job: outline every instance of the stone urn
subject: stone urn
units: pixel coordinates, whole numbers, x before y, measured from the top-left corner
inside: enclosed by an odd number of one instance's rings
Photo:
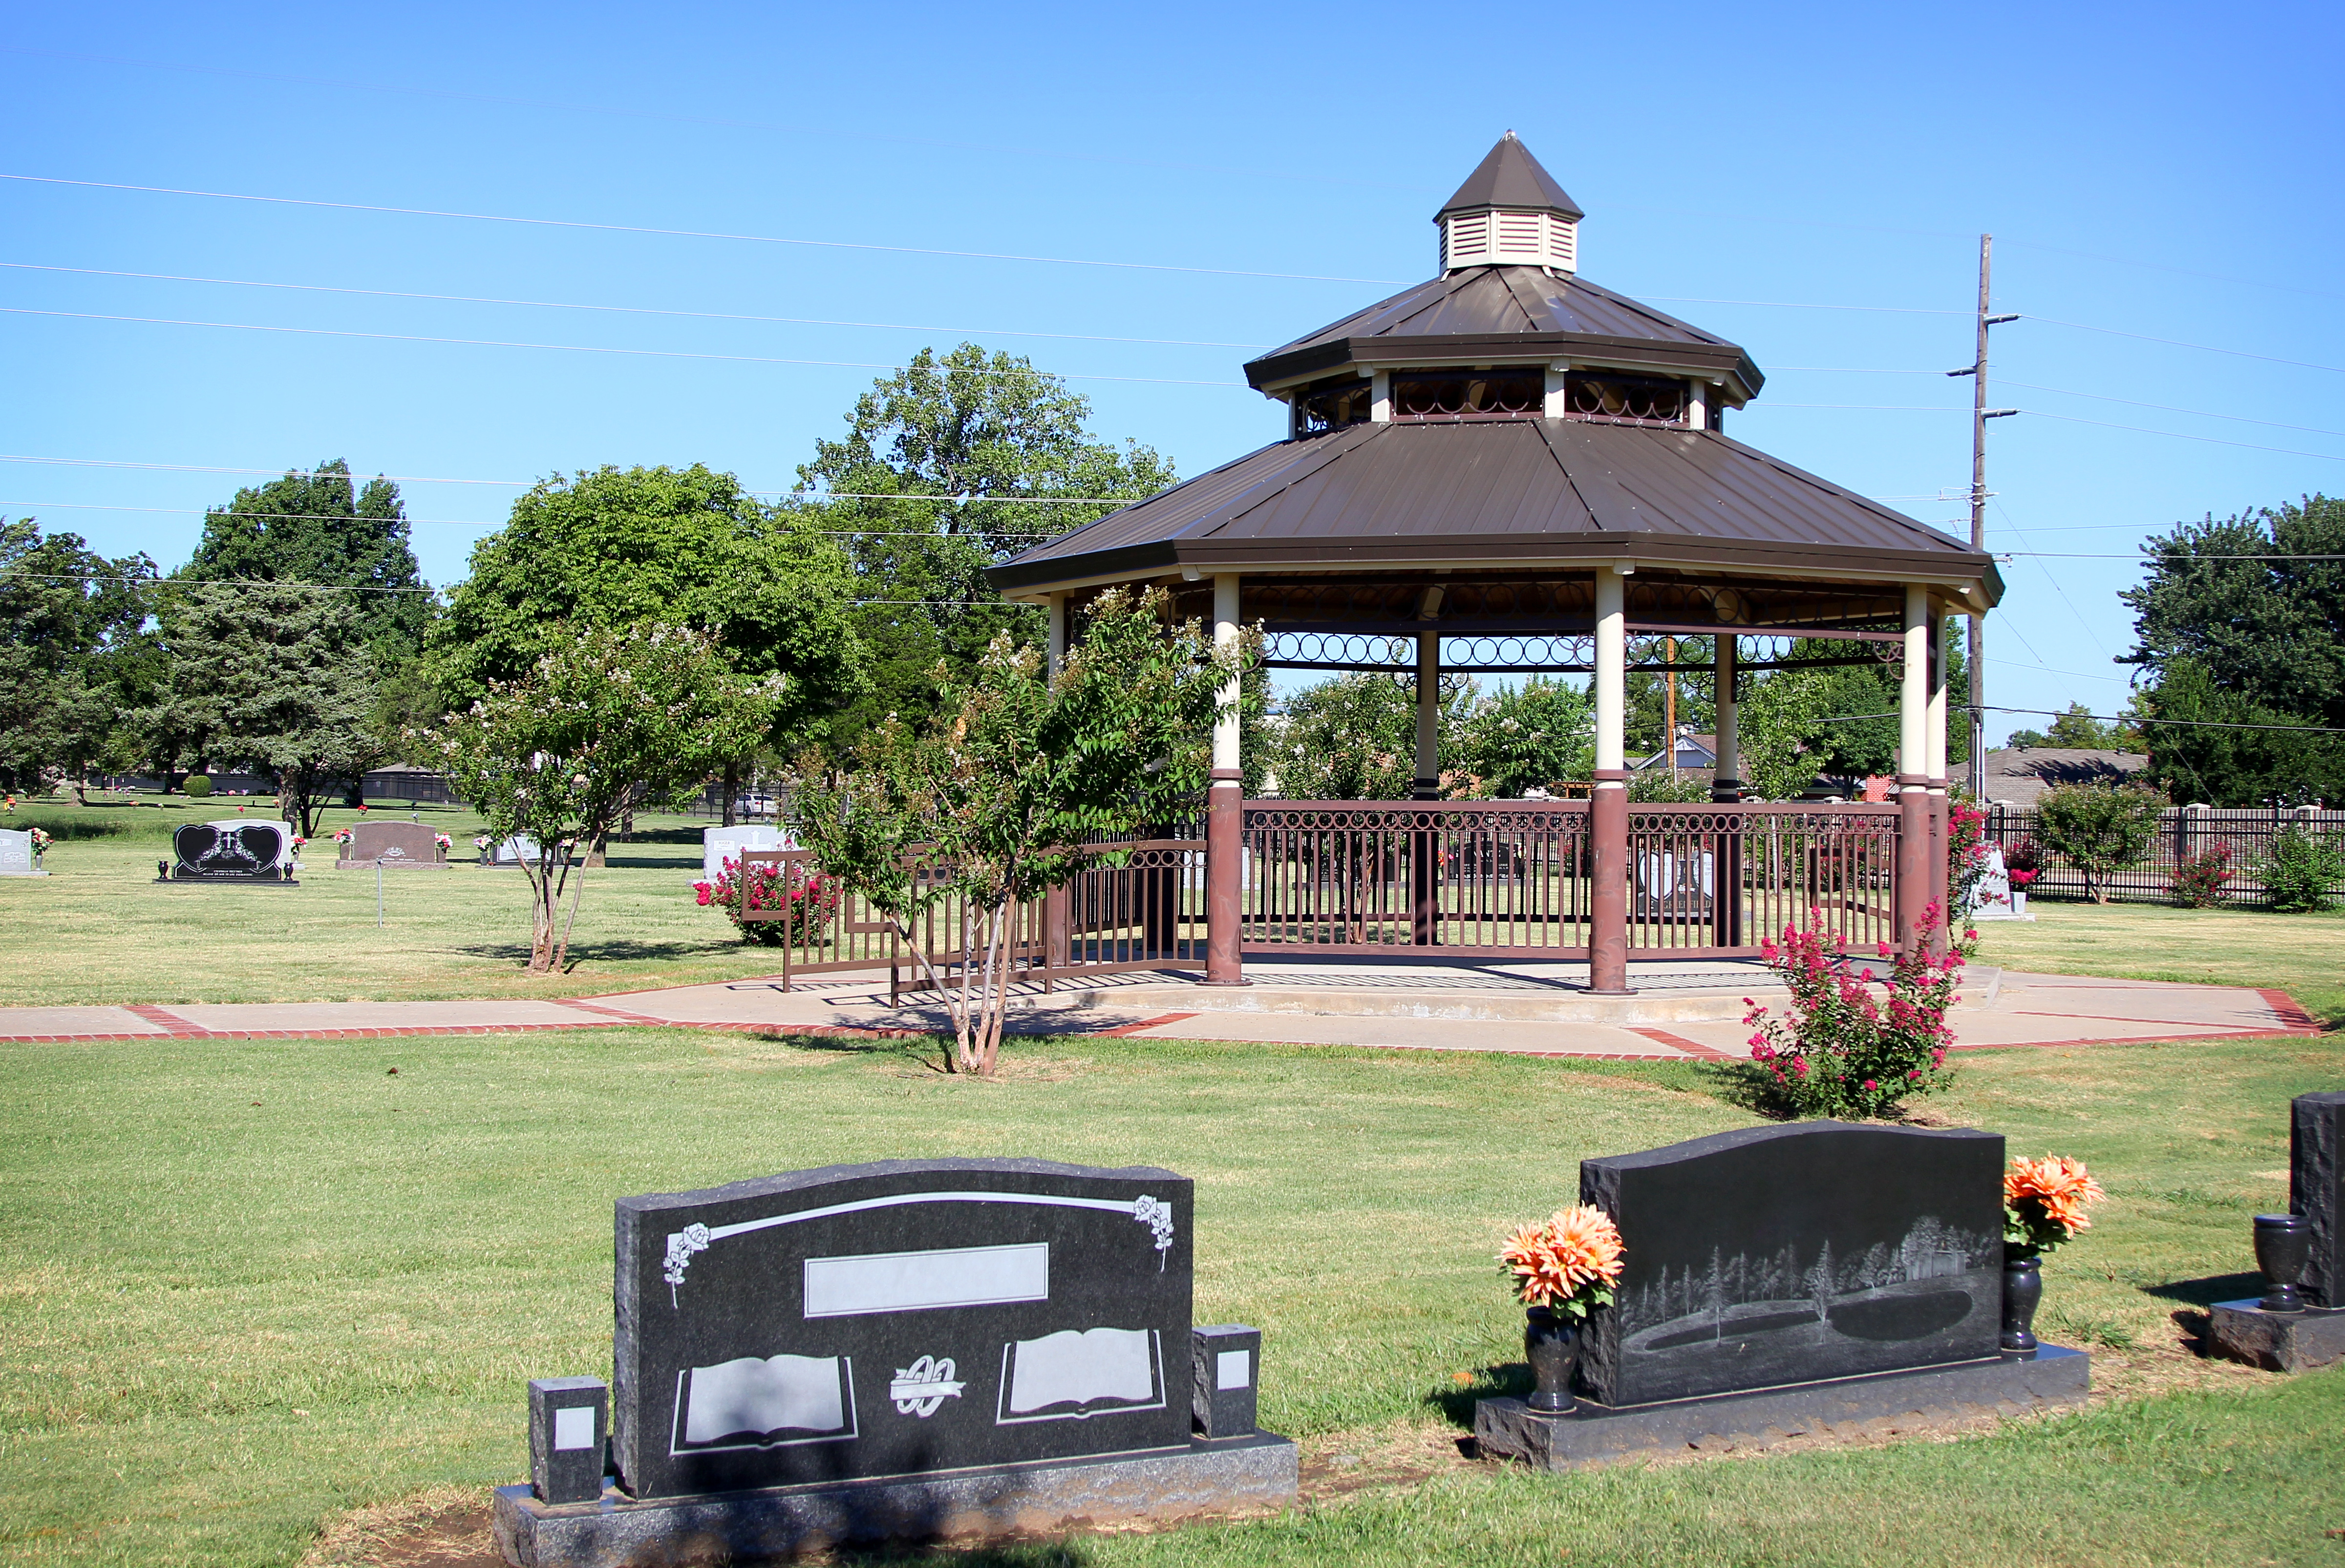
[[[2040,1345],[2031,1328],[2042,1298],[2041,1257],[2036,1250],[2006,1243],[2004,1268],[2004,1298],[1999,1348],[2005,1354],[2033,1359]]]
[[[2268,1312],[2294,1313],[2305,1310],[2298,1284],[2309,1256],[2310,1238],[2309,1221],[2303,1215],[2255,1215],[2254,1219],[2254,1246],[2259,1267],[2266,1280],[2266,1292],[2259,1305]]]
[[[1571,1384],[1581,1351],[1579,1328],[1572,1320],[1547,1307],[1528,1308],[1525,1333],[1526,1358],[1534,1378],[1534,1390],[1527,1402],[1532,1411],[1542,1413],[1565,1413],[1577,1408]]]

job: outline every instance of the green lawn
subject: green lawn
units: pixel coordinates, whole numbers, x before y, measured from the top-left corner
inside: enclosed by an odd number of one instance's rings
[[[690,884],[699,874],[702,822],[665,816],[641,817],[635,843],[612,845],[608,868],[587,871],[567,974],[525,976],[532,916],[522,873],[478,866],[472,842],[480,822],[462,808],[422,808],[420,818],[452,835],[464,865],[384,873],[382,925],[377,926],[377,875],[333,870],[332,832],[358,817],[340,808],[327,813],[294,888],[154,883],[156,866],[178,823],[234,818],[237,801],[217,797],[200,804],[141,796],[133,804],[22,806],[0,826],[42,825],[61,835],[46,856],[46,879],[0,879],[0,948],[13,958],[0,982],[0,1004],[169,1003],[556,996],[762,975],[779,966],[775,950],[743,944],[720,911],[697,906]],[[270,817],[266,798],[248,803],[250,815]],[[369,813],[404,820],[406,807]]]
[[[2331,1028],[2345,1027],[2345,909],[2292,915],[2229,907],[2196,910],[2148,905],[2096,905],[2030,899],[2031,922],[1990,922],[1982,926],[1981,961],[2024,970],[2285,989]]]
[[[1313,1454],[1442,1453],[1481,1392],[1514,1379],[1520,1323],[1489,1259],[1500,1229],[1570,1195],[1578,1160],[1745,1124],[1700,1066],[1573,1064],[1497,1057],[1091,1040],[1012,1044],[1003,1082],[941,1079],[899,1046],[810,1047],[678,1030],[553,1036],[0,1047],[10,1093],[0,1105],[0,1562],[36,1563],[291,1563],[341,1511],[522,1474],[523,1380],[608,1366],[611,1199],[826,1163],[898,1156],[1006,1154],[1173,1167],[1197,1179],[1198,1319],[1263,1326],[1264,1424],[1304,1437]],[[1940,1112],[2089,1160],[2113,1194],[2094,1231],[2054,1261],[2041,1328],[2096,1347],[2101,1387],[2126,1397],[2096,1411],[1959,1441],[1546,1479],[1443,1462],[1418,1485],[1371,1490],[1274,1522],[1083,1541],[1041,1563],[2228,1563],[2345,1561],[2320,1531],[2345,1523],[2335,1477],[2345,1372],[2284,1380],[2191,1358],[2183,1342],[2198,1308],[2247,1288],[2249,1216],[2285,1194],[2287,1098],[2345,1083],[2345,1038],[2010,1052],[1967,1058]]]

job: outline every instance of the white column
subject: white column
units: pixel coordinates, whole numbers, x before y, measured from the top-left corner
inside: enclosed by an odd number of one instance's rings
[[[1707,386],[1700,379],[1692,379],[1688,381],[1689,394],[1685,420],[1688,428],[1696,430],[1706,429]]]
[[[1048,675],[1054,683],[1059,676],[1067,651],[1068,616],[1067,595],[1061,592],[1048,595]]]
[[[1550,420],[1562,418],[1568,410],[1567,378],[1568,369],[1568,360],[1558,360],[1549,365],[1544,372],[1544,394],[1543,417]]]
[[[1947,662],[1944,638],[1945,620],[1941,607],[1933,602],[1926,616],[1926,639],[1930,653],[1924,771],[1932,781],[1943,781],[1947,778],[1948,754],[1947,720],[1948,716]]]
[[[1391,423],[1390,372],[1383,369],[1373,369],[1370,374],[1371,385],[1370,423]]]
[[[1599,774],[1625,769],[1625,580],[1634,567],[1616,564],[1598,570],[1595,580],[1596,642],[1594,683],[1596,709],[1595,767]]]
[[[1223,690],[1221,701],[1227,706],[1214,727],[1212,766],[1217,771],[1241,768],[1241,731],[1237,707],[1240,693],[1240,677],[1233,673]],[[1214,642],[1217,648],[1226,648],[1240,640],[1241,576],[1233,573],[1218,573],[1213,578]]]
[[[1918,584],[1906,586],[1903,622],[1903,664],[1900,693],[1900,746],[1897,767],[1900,774],[1926,777],[1929,695],[1928,642],[1930,618],[1927,590]]]
[[[1439,633],[1420,632],[1417,636],[1416,693],[1416,733],[1415,793],[1416,799],[1437,798],[1439,791],[1438,748],[1439,703]]]
[[[1716,637],[1713,672],[1716,755],[1715,778],[1742,782],[1739,760],[1738,718],[1735,690],[1737,676],[1737,641],[1732,632],[1722,632]]]

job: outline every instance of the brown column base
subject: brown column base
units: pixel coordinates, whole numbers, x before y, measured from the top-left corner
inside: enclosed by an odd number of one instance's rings
[[[1929,859],[1926,877],[1929,901],[1936,905],[1941,918],[1932,941],[1932,953],[1942,956],[1948,950],[1955,920],[1950,903],[1951,893],[1948,861],[1950,823],[1948,781],[1941,777],[1929,781]]]
[[[1597,995],[1623,996],[1635,994],[1628,983],[1629,815],[1625,770],[1597,770],[1589,815],[1592,864],[1590,920],[1590,992]]]
[[[1893,917],[1900,951],[1910,951],[1914,933],[1919,926],[1922,910],[1928,902],[1928,856],[1931,840],[1926,780],[1922,774],[1897,774],[1900,828]]]
[[[1236,770],[1215,769],[1209,794],[1206,869],[1207,944],[1205,984],[1219,986],[1247,985],[1243,971],[1241,940],[1243,856],[1242,852],[1243,823],[1242,774]]]

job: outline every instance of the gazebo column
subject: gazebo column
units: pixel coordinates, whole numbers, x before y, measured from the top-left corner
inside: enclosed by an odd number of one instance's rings
[[[1050,890],[1044,896],[1042,916],[1045,968],[1047,972],[1065,967],[1071,962],[1071,889],[1063,885]],[[1048,596],[1048,676],[1054,684],[1058,679],[1068,650],[1068,594],[1055,592]]]
[[[1711,788],[1711,804],[1723,806],[1738,805],[1742,796],[1737,726],[1736,694],[1738,644],[1734,633],[1723,630],[1714,639],[1715,765]],[[1739,946],[1742,940],[1742,833],[1739,824],[1717,834],[1713,894],[1715,940],[1721,946]]]
[[[1930,618],[1927,590],[1918,584],[1905,589],[1900,707],[1900,743],[1896,780],[1899,794],[1900,831],[1893,918],[1898,942],[1910,945],[1930,895],[1927,869],[1931,846],[1926,742],[1930,673],[1928,641]]]
[[[1599,568],[1595,577],[1595,768],[1589,824],[1592,856],[1590,921],[1590,991],[1598,995],[1627,995],[1629,859],[1629,822],[1625,758],[1625,579],[1634,567],[1618,564]]]
[[[1933,940],[1933,951],[1944,952],[1955,920],[1951,906],[1948,852],[1950,786],[1947,754],[1948,674],[1945,652],[1945,618],[1942,602],[1933,598],[1927,617],[1929,682],[1924,755],[1929,784],[1931,845],[1928,875],[1929,897],[1938,907],[1943,920]]]
[[[1430,802],[1439,799],[1439,634],[1421,632],[1417,634],[1416,758],[1411,795],[1418,802]],[[1410,837],[1410,882],[1413,944],[1423,947],[1437,945],[1438,834],[1422,818]]]
[[[1221,691],[1222,709],[1213,732],[1207,830],[1206,899],[1207,928],[1206,983],[1210,985],[1244,985],[1241,954],[1243,787],[1239,706],[1242,679],[1233,673]],[[1228,648],[1240,640],[1241,576],[1223,572],[1213,577],[1214,639],[1217,648]]]

